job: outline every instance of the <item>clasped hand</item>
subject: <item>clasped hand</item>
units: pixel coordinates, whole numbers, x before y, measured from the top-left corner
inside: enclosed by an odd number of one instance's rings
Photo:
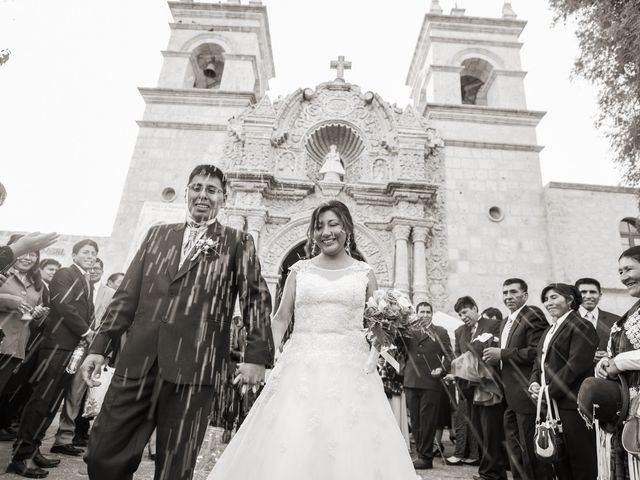
[[[265,366],[251,363],[240,363],[237,368],[233,382],[234,385],[241,384],[241,392],[245,393],[250,386],[255,393],[260,386],[264,385],[265,375]]]
[[[595,368],[595,377],[605,379],[607,378],[611,379],[615,379],[620,372],[621,372],[612,358],[606,357],[600,360],[597,364]]]

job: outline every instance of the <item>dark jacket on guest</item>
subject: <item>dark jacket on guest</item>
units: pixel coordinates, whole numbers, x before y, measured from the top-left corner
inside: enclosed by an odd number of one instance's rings
[[[540,308],[525,305],[518,314],[512,326],[504,348],[501,352],[501,375],[504,394],[508,407],[515,412],[526,414],[534,414],[537,406],[528,393],[529,382],[532,372],[540,339],[549,325]],[[500,330],[500,338],[508,321],[508,317],[503,320]]]
[[[90,328],[93,320],[94,308],[92,298],[92,290],[87,283],[86,279],[78,267],[74,264],[69,267],[61,268],[56,272],[49,286],[50,304],[50,313],[45,323],[43,341],[41,345],[41,349],[54,349],[62,351],[73,351]]]
[[[598,344],[598,336],[592,324],[572,310],[554,334],[549,344],[544,365],[546,381],[549,386],[549,393],[561,409],[577,409],[576,399],[580,387],[585,378],[593,375],[593,360]],[[541,338],[539,343],[535,365],[531,376],[530,383],[537,382],[541,384],[542,352],[544,341],[551,329],[547,329]]]
[[[425,332],[405,339],[407,359],[404,375],[404,387],[441,391],[442,386],[441,379],[449,369],[452,356],[451,343],[447,332],[442,326],[431,325],[429,329],[431,335]],[[438,368],[444,369],[442,375],[432,376],[430,372]]]
[[[611,328],[615,322],[616,322],[621,318],[618,315],[599,309],[598,317],[597,322],[596,329],[599,339],[598,350],[606,350],[608,344],[610,333]]]

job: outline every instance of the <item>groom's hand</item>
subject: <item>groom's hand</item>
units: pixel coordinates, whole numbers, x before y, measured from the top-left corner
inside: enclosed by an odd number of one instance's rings
[[[103,365],[107,362],[104,356],[97,354],[89,354],[85,359],[81,367],[82,376],[85,383],[90,387],[95,387],[101,384],[97,379],[99,380]]]
[[[236,371],[236,376],[234,380],[234,384],[241,383],[249,387],[255,387],[264,384],[265,374],[265,367],[264,365],[248,363],[240,363]]]

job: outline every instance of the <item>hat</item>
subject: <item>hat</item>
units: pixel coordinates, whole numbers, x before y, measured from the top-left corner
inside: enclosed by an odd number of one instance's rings
[[[592,377],[585,379],[580,388],[577,399],[578,406],[578,410],[589,426],[594,420],[598,420],[600,428],[611,433],[615,432],[622,424],[628,415],[629,403],[629,390],[625,377],[620,375],[617,380],[612,380]]]

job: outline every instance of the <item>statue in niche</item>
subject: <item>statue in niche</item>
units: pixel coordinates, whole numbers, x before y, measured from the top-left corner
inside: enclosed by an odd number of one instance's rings
[[[331,145],[329,151],[324,158],[324,163],[319,173],[323,175],[323,181],[328,182],[338,183],[342,182],[342,178],[345,174],[345,172],[342,161],[335,145]]]
[[[373,165],[373,176],[375,180],[380,181],[384,181],[388,179],[388,170],[386,161],[382,159],[377,159]]]

